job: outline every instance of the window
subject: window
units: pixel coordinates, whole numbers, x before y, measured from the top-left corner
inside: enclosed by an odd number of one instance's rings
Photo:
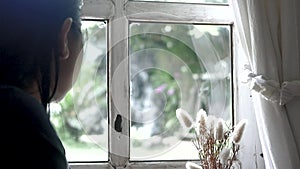
[[[231,110],[231,85],[230,87],[231,74],[230,70],[231,64],[229,53],[229,37],[230,27],[222,25],[172,24],[174,23],[149,23],[133,22],[129,24],[129,58],[131,90],[130,102],[131,124],[130,133],[131,131],[131,147],[130,151],[131,159],[140,160],[161,160],[190,159],[197,158],[197,154],[194,150],[194,148],[190,141],[183,141],[181,137],[186,137],[179,124],[175,115],[175,112],[178,107],[183,107],[190,112],[196,113],[200,107],[212,112],[217,111],[226,112],[227,117],[222,117],[228,120]]]
[[[197,153],[190,141],[191,136],[183,131],[176,118],[175,111],[178,107],[182,107],[195,114],[199,108],[205,108],[209,113],[224,117],[229,122],[233,120],[232,59],[232,18],[226,1],[211,1],[196,3],[192,0],[182,1],[157,2],[155,1],[85,0],[83,8],[83,30],[86,38],[83,67],[75,85],[60,104],[52,104],[52,121],[63,141],[69,161],[73,168],[93,167],[98,168],[109,168],[109,165],[136,168],[157,168],[167,166],[184,166],[186,160],[197,160]]]
[[[209,4],[210,3],[219,4],[223,4],[228,3],[228,0],[131,0],[134,1],[148,1],[152,2],[150,1],[161,2],[174,2],[189,3],[205,3]]]
[[[107,51],[106,38],[107,31],[106,22],[100,20],[96,21],[88,20],[82,20],[82,27],[85,40],[84,57],[81,69],[76,83],[59,105],[53,104],[51,109],[52,113],[51,120],[56,128],[60,137],[62,140],[66,150],[66,156],[69,161],[108,161],[108,156],[107,152],[108,146],[108,140],[107,101],[107,68],[106,55]]]

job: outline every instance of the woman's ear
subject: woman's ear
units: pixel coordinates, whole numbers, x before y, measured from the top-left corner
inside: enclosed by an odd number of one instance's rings
[[[72,18],[66,18],[61,27],[60,33],[59,36],[59,50],[60,58],[63,59],[67,59],[69,56],[68,38],[68,35],[71,28],[72,22],[73,21]]]

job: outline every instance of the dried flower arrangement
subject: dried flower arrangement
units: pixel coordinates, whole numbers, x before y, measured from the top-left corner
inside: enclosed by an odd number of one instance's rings
[[[197,150],[200,161],[199,165],[195,163],[191,162],[186,162],[186,168],[189,169],[241,169],[241,164],[237,156],[240,149],[240,143],[247,121],[246,119],[241,120],[238,124],[233,127],[230,127],[225,124],[224,120],[211,115],[207,116],[207,112],[201,109],[197,112],[196,121],[194,121],[190,115],[183,109],[180,108],[176,110],[176,116],[182,126],[189,131],[192,129],[195,135],[192,141]]]

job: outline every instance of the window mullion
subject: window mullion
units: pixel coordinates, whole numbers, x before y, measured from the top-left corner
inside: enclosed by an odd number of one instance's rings
[[[131,169],[154,169],[152,168],[159,169],[182,169],[183,165],[184,167],[186,163],[186,161],[161,161],[159,162],[133,162],[128,165],[128,168]],[[194,160],[189,160],[192,161]]]
[[[179,22],[188,23],[203,23],[212,24],[210,23],[217,24],[215,23],[222,24],[232,24],[233,13],[228,5],[213,5],[195,4],[171,3],[151,2],[147,2],[129,1],[126,5],[126,15],[130,21],[167,22],[172,22],[181,23]]]
[[[109,156],[110,164],[114,167],[123,167],[128,164],[129,158],[129,143],[130,145],[129,136],[129,116],[129,111],[130,107],[129,98],[130,94],[129,87],[129,73],[128,50],[128,21],[126,17],[124,17],[123,7],[126,0],[122,1],[118,0],[114,0],[115,10],[116,11],[113,17],[109,21],[109,65],[109,107],[110,112],[109,125]]]
[[[113,2],[110,0],[84,0],[84,4],[82,10],[82,14],[83,18],[91,18],[102,19],[106,19],[110,18],[114,15],[114,11],[115,11]]]

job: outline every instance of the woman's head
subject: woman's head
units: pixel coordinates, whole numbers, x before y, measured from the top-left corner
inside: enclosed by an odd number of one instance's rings
[[[30,92],[37,92],[41,101],[45,106],[54,98],[62,98],[71,87],[75,64],[80,58],[82,46],[80,11],[82,0],[2,0],[0,7],[0,84],[11,85],[21,88]]]

